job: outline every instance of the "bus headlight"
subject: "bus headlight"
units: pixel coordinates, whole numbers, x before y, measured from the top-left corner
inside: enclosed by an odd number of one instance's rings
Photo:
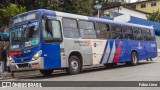
[[[14,60],[10,55],[9,59],[10,63],[14,63]]]
[[[32,58],[33,61],[38,59],[41,55],[42,54],[42,50],[39,50]]]

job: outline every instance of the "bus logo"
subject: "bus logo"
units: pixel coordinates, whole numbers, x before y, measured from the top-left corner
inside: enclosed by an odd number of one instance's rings
[[[96,45],[98,44],[94,43],[94,47],[98,46]]]
[[[141,43],[139,42],[137,49],[138,47],[138,49],[142,49]]]

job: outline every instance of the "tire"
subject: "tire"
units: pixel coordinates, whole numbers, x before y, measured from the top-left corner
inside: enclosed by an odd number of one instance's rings
[[[66,71],[67,71],[68,74],[72,75],[80,73],[82,67],[80,61],[80,59],[76,56],[71,56],[69,59],[68,63],[68,67]]]
[[[54,70],[40,70],[40,73],[44,75],[44,76],[48,76],[52,75],[53,71]]]
[[[132,66],[136,66],[138,63],[138,54],[136,52],[132,52],[131,55],[131,64]]]

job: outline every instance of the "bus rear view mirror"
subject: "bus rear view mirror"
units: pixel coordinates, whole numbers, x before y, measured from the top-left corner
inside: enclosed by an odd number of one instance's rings
[[[50,33],[53,38],[52,29],[52,24],[50,20],[48,19],[46,19],[45,25],[45,29],[47,33]]]

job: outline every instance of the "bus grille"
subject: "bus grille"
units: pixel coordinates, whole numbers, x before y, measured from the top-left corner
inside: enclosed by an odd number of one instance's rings
[[[21,68],[28,67],[28,63],[24,63],[26,64],[18,64],[18,67]]]
[[[17,58],[27,57],[32,54],[30,53],[26,53],[22,54],[15,56]]]

